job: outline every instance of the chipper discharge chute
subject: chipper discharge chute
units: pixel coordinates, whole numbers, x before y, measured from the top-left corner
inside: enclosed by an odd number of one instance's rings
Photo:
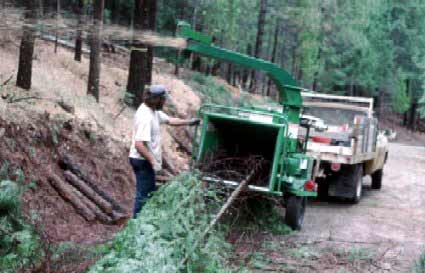
[[[200,33],[193,31],[187,23],[180,22],[178,26],[178,36],[187,39],[187,50],[201,55],[248,68],[265,72],[272,80],[279,91],[282,110],[278,111],[254,107],[228,107],[220,105],[204,105],[199,109],[199,114],[202,119],[202,126],[197,131],[194,143],[194,166],[206,171],[203,180],[209,182],[220,182],[236,188],[245,179],[236,175],[244,168],[247,175],[254,166],[259,169],[255,174],[251,174],[247,189],[273,195],[280,196],[286,205],[286,214],[285,218],[288,225],[294,229],[300,229],[303,222],[307,196],[316,197],[316,185],[312,179],[313,160],[305,154],[305,148],[297,141],[300,122],[300,112],[302,105],[301,89],[289,73],[272,63],[218,47],[213,45],[211,38]]]

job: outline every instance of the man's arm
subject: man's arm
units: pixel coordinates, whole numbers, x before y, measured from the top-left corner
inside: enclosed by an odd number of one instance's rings
[[[183,119],[170,117],[168,120],[167,124],[172,126],[176,126],[193,125],[197,125],[200,123],[200,119]]]
[[[153,167],[155,163],[155,161],[154,157],[150,151],[149,151],[147,147],[143,141],[136,141],[135,143],[135,147],[139,154],[149,162],[152,166]]]

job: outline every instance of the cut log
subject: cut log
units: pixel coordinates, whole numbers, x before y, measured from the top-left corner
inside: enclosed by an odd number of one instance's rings
[[[68,201],[83,218],[90,222],[94,221],[96,218],[95,214],[84,204],[81,201],[75,189],[68,184],[64,182],[61,178],[51,172],[48,178],[50,183],[64,200]]]
[[[119,212],[124,213],[126,212],[124,208],[119,204],[108,194],[102,190],[97,186],[95,182],[91,181],[91,180],[86,174],[82,172],[80,166],[74,162],[72,162],[71,158],[67,155],[63,153],[61,153],[61,163],[65,168],[69,170],[81,179],[104,199],[109,202],[112,206],[113,210],[115,210]]]
[[[120,224],[126,221],[130,216],[127,214],[122,213],[113,211],[112,216],[112,223],[116,224]]]
[[[104,224],[112,224],[113,222],[112,218],[100,210],[98,206],[88,199],[81,193],[80,199],[82,203],[86,206],[92,211],[95,216],[97,220]]]
[[[80,191],[103,211],[108,214],[111,215],[113,210],[112,206],[109,202],[104,199],[95,191],[83,181],[70,171],[65,171],[64,174],[67,181]]]

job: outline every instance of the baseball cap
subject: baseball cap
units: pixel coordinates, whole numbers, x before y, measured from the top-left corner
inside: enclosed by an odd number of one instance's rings
[[[165,86],[163,85],[151,85],[148,89],[149,93],[154,96],[168,97],[167,91]]]

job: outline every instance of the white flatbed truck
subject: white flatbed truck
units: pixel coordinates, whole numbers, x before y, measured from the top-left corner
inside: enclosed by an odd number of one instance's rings
[[[314,170],[315,181],[318,185],[319,197],[332,196],[347,199],[354,203],[358,203],[362,195],[363,176],[371,175],[372,179],[371,189],[380,189],[382,185],[383,170],[388,154],[388,141],[385,135],[379,131],[377,119],[373,115],[373,98],[340,96],[324,94],[302,92],[304,111],[302,118],[305,122],[315,125],[303,130],[310,130],[308,140],[303,142],[308,155],[315,159]]]

